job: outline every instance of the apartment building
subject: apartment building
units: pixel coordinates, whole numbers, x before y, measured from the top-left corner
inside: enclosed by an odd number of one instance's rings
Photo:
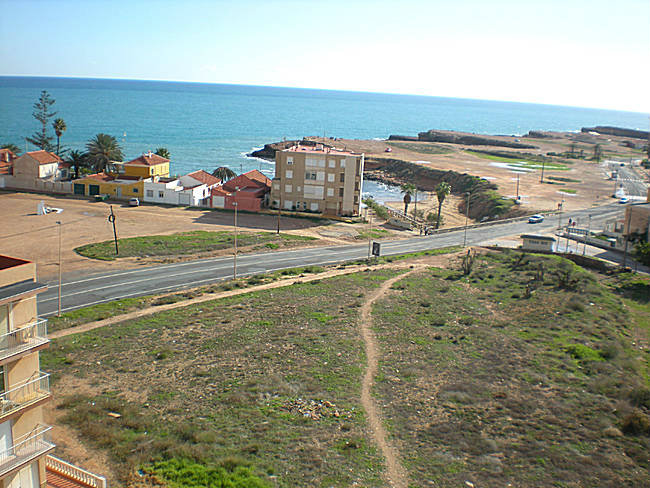
[[[0,488],[90,487],[101,488],[106,486],[106,480],[53,457],[49,454],[55,447],[49,438],[50,427],[44,423],[43,406],[50,398],[49,375],[40,371],[39,362],[39,351],[48,346],[46,321],[37,316],[37,294],[47,287],[37,281],[35,264],[24,260],[0,255]]]
[[[271,190],[271,206],[276,208],[280,207],[287,210],[319,212],[326,215],[355,216],[359,214],[363,180],[364,155],[336,149],[320,144],[311,146],[299,144],[290,148],[276,152],[276,168]]]

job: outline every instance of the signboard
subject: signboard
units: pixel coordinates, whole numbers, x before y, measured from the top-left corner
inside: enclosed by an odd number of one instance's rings
[[[380,255],[380,243],[376,242],[373,242],[372,245],[372,255],[375,256],[379,257]]]

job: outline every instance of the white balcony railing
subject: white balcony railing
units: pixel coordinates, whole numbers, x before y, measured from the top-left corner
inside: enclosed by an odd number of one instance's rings
[[[43,319],[39,319],[23,327],[11,331],[0,336],[0,360],[2,360],[48,342],[47,335],[47,320]]]
[[[46,456],[46,469],[62,476],[76,481],[91,488],[107,488],[107,482],[105,477],[99,476],[66,462],[51,455]]]
[[[55,446],[50,442],[49,437],[50,426],[38,425],[30,432],[16,439],[11,447],[5,449],[0,451],[0,477],[12,470],[23,465],[52,450]]]
[[[6,415],[20,409],[29,404],[45,398],[50,394],[49,375],[41,372],[37,372],[29,379],[14,386],[0,395],[0,416]]]

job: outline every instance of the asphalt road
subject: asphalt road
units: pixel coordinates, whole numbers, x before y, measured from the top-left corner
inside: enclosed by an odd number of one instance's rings
[[[623,185],[626,195],[633,196],[646,197],[647,193],[647,185],[632,167],[627,165],[623,166],[618,166],[613,168],[618,171],[617,186]]]
[[[233,277],[233,257],[220,257],[172,264],[154,266],[72,278],[62,283],[62,312],[122,298],[161,293],[215,283]],[[301,266],[334,264],[368,257],[368,242],[360,244],[351,245],[307,248],[287,251],[239,255],[237,261],[238,276],[245,276]],[[586,223],[591,214],[591,228],[596,229],[602,221],[622,213],[623,207],[614,203],[605,206],[548,217],[542,224],[529,224],[524,220],[515,222],[501,223],[467,229],[467,245],[476,245],[504,237],[526,233],[547,233],[557,228],[560,221],[565,225],[569,218]],[[385,256],[434,249],[463,244],[464,231],[460,230],[436,235],[381,242],[381,254]],[[48,282],[49,289],[38,296],[39,315],[46,316],[56,313],[58,305],[58,281]]]

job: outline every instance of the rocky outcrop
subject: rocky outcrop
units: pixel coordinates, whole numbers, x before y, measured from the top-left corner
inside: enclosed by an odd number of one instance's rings
[[[604,134],[623,137],[627,137],[641,139],[648,139],[649,135],[648,131],[644,131],[631,129],[608,126],[598,126],[594,127],[583,127],[580,132],[596,132],[600,134]]]
[[[405,141],[416,142],[420,139],[416,136],[412,136],[394,135],[390,135],[388,139],[390,141]]]
[[[561,138],[560,137],[560,136],[556,134],[548,132],[536,131],[531,130],[530,132],[522,137],[540,138],[555,139]]]
[[[521,213],[518,208],[514,208],[512,200],[504,200],[497,192],[497,186],[489,181],[464,173],[434,169],[420,164],[389,158],[376,158],[368,157],[365,161],[365,167],[364,178],[399,185],[406,183],[415,183],[419,190],[435,192],[435,187],[442,181],[449,183],[452,190],[452,194],[461,195],[467,192],[471,193],[470,211],[469,216],[473,219],[480,221],[492,220],[514,216],[517,212]],[[465,212],[464,199],[459,206],[459,211]]]
[[[418,133],[418,137],[419,141],[448,143],[466,145],[497,146],[524,149],[536,149],[536,146],[521,143],[489,138],[484,136],[447,131],[429,130],[430,131]]]
[[[265,144],[263,148],[252,152],[246,155],[249,157],[255,157],[271,161],[275,161],[275,157],[276,151],[286,149],[295,145],[301,141],[294,140],[289,141],[285,141],[268,144]]]

